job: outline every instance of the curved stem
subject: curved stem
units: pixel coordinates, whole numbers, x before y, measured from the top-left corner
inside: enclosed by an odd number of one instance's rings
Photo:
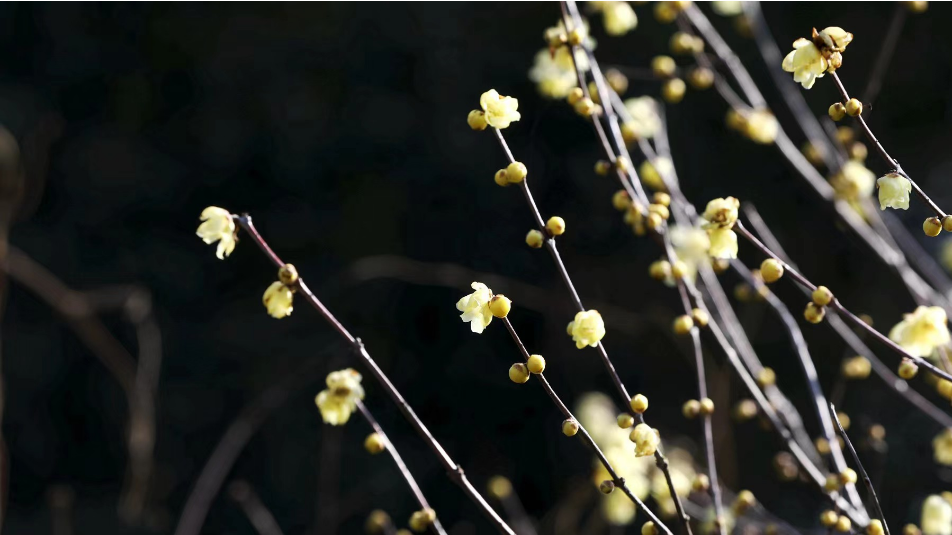
[[[836,424],[837,429],[844,442],[851,454],[869,491],[877,513],[881,521],[885,535],[891,535],[883,512],[872,482],[861,462],[854,447],[848,437],[840,421],[833,404],[829,404],[829,410]]]

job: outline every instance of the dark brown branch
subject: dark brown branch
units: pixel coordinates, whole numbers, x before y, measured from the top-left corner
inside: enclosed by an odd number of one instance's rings
[[[829,408],[830,413],[836,424],[837,429],[844,442],[851,454],[869,492],[880,520],[881,520],[885,535],[890,535],[890,533],[884,514],[877,496],[872,482],[861,462],[854,447],[848,437],[839,419],[834,405],[830,403]]]
[[[272,514],[263,503],[250,484],[242,480],[232,482],[229,486],[228,494],[241,508],[259,535],[284,535]]]

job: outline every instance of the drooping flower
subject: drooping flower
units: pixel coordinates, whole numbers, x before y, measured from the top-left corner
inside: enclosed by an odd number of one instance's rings
[[[812,88],[816,79],[823,76],[829,67],[828,61],[814,43],[801,37],[793,43],[793,50],[785,57],[782,63],[783,70],[794,74],[794,80],[799,83],[806,89]]]
[[[630,435],[631,440],[635,443],[635,453],[636,457],[641,457],[654,455],[660,442],[660,433],[646,424],[640,422],[632,431]]]
[[[936,462],[943,465],[952,466],[952,429],[945,429],[933,439],[932,443],[935,463]]]
[[[485,284],[478,282],[474,282],[470,285],[474,292],[463,297],[457,302],[456,308],[463,313],[460,316],[463,322],[470,322],[472,332],[478,333],[482,333],[486,327],[491,323],[493,316],[489,304],[493,296],[492,292]]]
[[[514,121],[520,120],[521,116],[518,110],[518,100],[512,97],[504,96],[500,95],[495,89],[491,89],[482,94],[480,98],[480,105],[484,112],[487,123],[495,128],[502,129],[506,128]]]
[[[738,239],[736,233],[732,230],[728,228],[718,228],[709,230],[710,247],[709,251],[712,258],[721,259],[736,259],[738,250]]]
[[[267,288],[263,295],[263,303],[267,310],[270,316],[279,319],[289,316],[293,310],[293,290],[279,281],[276,281]]]
[[[875,174],[858,161],[850,160],[843,165],[839,172],[830,177],[830,183],[833,187],[838,198],[849,201],[856,201],[867,197],[872,194],[876,182],[876,178]]]
[[[825,28],[817,34],[827,48],[834,52],[843,52],[853,39],[853,34],[844,30],[843,28],[834,26]]]
[[[633,138],[632,140],[653,138],[660,129],[662,125],[660,117],[658,113],[658,106],[657,101],[647,95],[641,97],[629,98],[624,101],[624,107],[628,114],[622,126],[623,135]]]
[[[603,23],[607,34],[613,36],[620,36],[625,34],[634,29],[637,25],[637,17],[633,9],[628,2],[618,1],[606,1],[602,2],[594,2],[596,8],[602,12],[603,16]]]
[[[364,399],[364,391],[361,384],[362,377],[357,371],[348,368],[330,373],[326,379],[327,389],[320,392],[315,398],[315,402],[321,413],[324,422],[331,425],[341,425],[347,422],[352,413],[356,410],[357,400]]]
[[[589,310],[577,313],[573,321],[568,324],[567,329],[568,334],[572,336],[573,340],[576,344],[577,348],[581,349],[586,346],[596,347],[601,339],[605,336],[606,331],[602,317],[597,310]]]
[[[702,217],[705,221],[702,226],[706,229],[731,229],[738,218],[739,200],[733,197],[712,199],[707,205]]]
[[[944,308],[933,306],[934,307],[918,306],[913,313],[905,314],[902,321],[895,325],[889,332],[889,338],[911,354],[920,357],[928,356],[939,346],[950,343],[950,335],[947,324],[947,316]]]
[[[925,500],[922,507],[922,514],[920,526],[923,535],[952,535],[952,505],[939,495],[930,495]]]
[[[567,68],[562,61],[557,61],[551,51],[547,48],[541,50],[536,54],[533,66],[529,72],[529,79],[536,83],[537,89],[541,95],[548,98],[557,99],[565,98],[578,84],[576,72],[570,62]],[[568,55],[567,47],[562,47],[558,50],[565,50]]]
[[[879,199],[881,210],[888,208],[900,209],[907,210],[910,202],[911,182],[905,177],[897,173],[890,173],[877,179],[877,186],[879,189]]]
[[[200,217],[202,221],[197,230],[197,235],[202,238],[207,245],[219,241],[216,254],[219,259],[223,259],[231,254],[234,249],[236,242],[235,234],[236,226],[231,214],[226,210],[213,206],[209,206],[203,210]]]

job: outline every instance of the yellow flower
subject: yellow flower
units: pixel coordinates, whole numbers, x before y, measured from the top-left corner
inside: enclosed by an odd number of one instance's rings
[[[711,3],[713,11],[719,15],[724,16],[733,16],[740,15],[743,11],[742,2],[738,1],[718,0]]]
[[[606,1],[604,2],[598,2],[599,8],[603,14],[603,21],[606,33],[612,36],[620,36],[625,34],[634,29],[637,25],[637,17],[634,11],[628,2],[618,1]]]
[[[922,514],[920,526],[923,535],[952,535],[952,506],[944,499],[939,495],[930,495],[925,500],[922,507]]]
[[[763,109],[758,109],[749,113],[745,118],[744,132],[748,138],[757,143],[767,145],[772,144],[776,139],[779,129],[779,124],[776,118],[769,110]]]
[[[711,200],[707,205],[704,212],[701,217],[706,221],[701,226],[706,229],[731,229],[738,218],[739,200],[733,197],[719,198]]]
[[[518,100],[512,97],[504,96],[500,95],[494,88],[483,93],[480,98],[480,105],[484,112],[487,123],[495,128],[502,129],[507,128],[511,122],[520,120],[521,116],[518,110]]]
[[[554,99],[565,98],[578,84],[575,70],[571,64],[566,68],[563,63],[556,60],[548,48],[539,51],[536,55],[534,64],[529,73],[529,78],[537,84],[537,89],[541,95]],[[568,50],[565,46],[558,50]]]
[[[236,243],[235,234],[236,227],[232,216],[228,211],[218,207],[210,206],[203,210],[200,217],[203,222],[200,225],[197,230],[197,235],[202,238],[206,244],[210,244],[219,241],[216,254],[219,259],[223,259],[231,254],[234,249]]]
[[[929,356],[937,346],[948,344],[950,340],[950,335],[947,325],[947,316],[945,310],[940,307],[934,307],[919,306],[913,313],[904,315],[904,319],[890,330],[889,338],[911,354],[915,356],[924,357]]]
[[[839,27],[828,27],[820,31],[818,35],[826,47],[835,52],[843,52],[853,39],[853,34]]]
[[[911,188],[912,188],[910,181],[897,173],[890,173],[877,179],[877,185],[879,189],[879,199],[881,210],[885,210],[887,207],[897,209],[907,210],[909,206]]]
[[[732,230],[728,228],[714,229],[709,230],[710,247],[709,252],[711,257],[718,259],[736,259],[738,250],[738,241],[736,233]]]
[[[655,191],[668,191],[663,178],[674,172],[673,162],[669,159],[660,155],[652,161],[646,159],[639,167],[638,176],[644,184]]]
[[[822,77],[828,69],[828,62],[814,43],[806,39],[800,38],[793,43],[794,50],[785,57],[782,63],[783,70],[794,73],[794,80],[802,85],[806,89],[810,89],[814,85],[816,78]]]
[[[456,305],[457,309],[462,312],[461,317],[462,321],[471,323],[471,331],[477,333],[482,333],[486,327],[491,323],[493,316],[489,307],[489,303],[493,295],[492,291],[485,285],[479,282],[474,282],[470,285],[474,292],[465,296],[458,301]]]
[[[876,181],[876,176],[860,162],[851,160],[844,164],[841,170],[830,178],[830,182],[836,192],[838,198],[850,201],[855,201],[868,196],[872,194]]]
[[[636,447],[635,452],[636,457],[642,457],[654,455],[660,442],[660,433],[646,424],[642,423],[636,426],[632,431],[630,436]]]
[[[263,296],[263,303],[270,315],[275,318],[279,319],[290,315],[293,310],[293,291],[278,280],[268,287]]]
[[[935,462],[945,465],[952,466],[952,429],[945,429],[933,439],[932,444],[934,452],[934,458]]]
[[[671,225],[668,230],[671,243],[677,256],[688,268],[683,277],[693,283],[697,270],[700,265],[709,263],[711,242],[708,232],[700,228],[683,225]],[[670,276],[664,281],[668,286],[675,286],[675,280]]]
[[[362,376],[356,371],[349,368],[330,373],[326,379],[327,389],[320,392],[315,398],[315,402],[321,413],[324,422],[331,425],[341,425],[347,422],[352,413],[356,410],[357,400],[364,399],[364,391],[361,385]]]
[[[596,310],[589,310],[577,313],[574,320],[568,324],[567,331],[572,337],[576,344],[577,348],[581,349],[586,346],[596,347],[601,339],[605,336],[606,331],[602,317]]]
[[[628,114],[622,128],[629,131],[638,139],[648,139],[654,137],[661,127],[661,120],[658,113],[658,104],[654,99],[648,96],[642,96],[642,97],[630,98],[624,101],[624,107]]]

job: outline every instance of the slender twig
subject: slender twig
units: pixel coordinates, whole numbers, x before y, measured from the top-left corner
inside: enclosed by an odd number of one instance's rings
[[[259,535],[284,535],[272,513],[268,510],[250,484],[242,480],[232,482],[229,486],[228,491],[229,496],[239,505]]]
[[[861,102],[872,104],[877,98],[887,71],[898,45],[909,10],[907,6],[898,3],[890,19],[890,24],[885,36],[882,41],[882,45],[876,59],[873,64],[873,70],[862,93]]]
[[[576,422],[579,427],[578,433],[586,444],[591,448],[599,461],[610,475],[615,486],[621,489],[638,508],[645,512],[651,521],[666,533],[671,535],[671,532],[654,514],[628,487],[623,477],[618,474],[585,428],[574,416],[554,390],[544,375],[540,372],[537,376],[540,383],[550,398],[565,418]],[[530,355],[508,318],[502,318],[503,323],[526,362],[530,359]]]
[[[851,454],[869,492],[877,513],[881,521],[885,535],[890,535],[890,533],[884,514],[877,496],[872,482],[869,476],[860,460],[856,451],[840,421],[836,411],[835,406],[831,403],[829,406],[829,411],[836,424],[837,429],[844,442]]]
[[[387,450],[417,501],[422,509],[430,509],[430,506],[419,486],[407,467],[399,453],[372,414],[366,406],[361,400],[357,400],[357,406],[359,411],[374,431],[382,440]],[[432,527],[435,532],[441,535],[447,535],[438,518],[432,522]]]
[[[457,484],[500,532],[514,535],[513,531],[506,523],[489,505],[469,481],[463,470],[446,452],[373,359],[360,339],[353,336],[343,325],[310,290],[301,276],[294,282],[294,288],[351,346],[398,407],[405,418],[417,432],[436,456],[446,471],[449,478]],[[270,247],[254,226],[250,215],[245,214],[235,217],[236,221],[278,269],[286,265]]]

